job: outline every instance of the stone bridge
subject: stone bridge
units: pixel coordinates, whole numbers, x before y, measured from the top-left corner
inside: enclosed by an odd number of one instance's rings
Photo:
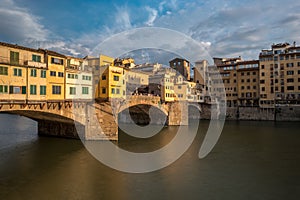
[[[166,115],[166,124],[171,125],[188,125],[188,113],[189,111],[187,102],[175,102],[163,103],[160,101],[160,97],[150,96],[131,96],[128,100],[120,99],[112,99],[109,101],[92,102],[82,101],[50,101],[40,102],[26,101],[22,102],[12,101],[0,101],[0,113],[8,113],[21,115],[37,121],[38,125],[38,134],[41,135],[57,136],[73,138],[81,138],[85,140],[118,140],[118,114],[125,110],[136,106],[143,105],[156,108]]]

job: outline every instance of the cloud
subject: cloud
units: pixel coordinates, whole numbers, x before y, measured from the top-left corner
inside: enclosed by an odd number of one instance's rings
[[[132,28],[132,26],[129,13],[130,13],[127,7],[128,6],[116,6],[115,18],[116,26],[121,27],[119,28],[124,29],[126,30]]]
[[[21,41],[30,38],[34,38],[38,40],[45,40],[50,33],[40,22],[40,18],[36,16],[31,14],[27,9],[19,7],[13,0],[2,0],[0,10],[0,27],[6,27],[1,29],[0,35],[2,39],[9,41]]]
[[[153,24],[158,15],[158,11],[148,6],[145,7],[145,8],[149,13],[149,15],[148,20],[145,24],[149,26],[153,26]]]

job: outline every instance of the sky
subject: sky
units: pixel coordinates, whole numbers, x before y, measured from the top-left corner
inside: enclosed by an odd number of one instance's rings
[[[295,40],[300,45],[300,1],[290,0],[254,0],[250,1],[242,0],[231,0],[227,1],[215,0],[208,0],[204,1],[196,0],[130,0],[126,1],[120,0],[105,1],[99,0],[62,0],[58,1],[52,0],[0,0],[0,41],[37,48],[44,48],[54,50],[64,54],[80,57],[90,55],[98,44],[115,34],[141,27],[159,27],[178,31],[197,41],[204,46],[212,57],[234,57],[241,56],[245,59],[258,59],[258,55],[261,49],[268,49],[274,43],[288,42],[292,44]]]

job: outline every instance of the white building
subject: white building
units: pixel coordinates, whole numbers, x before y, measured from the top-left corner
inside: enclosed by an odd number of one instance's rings
[[[65,99],[87,100],[91,100],[93,97],[93,79],[92,68],[88,66],[87,61],[79,58],[68,57],[67,59],[66,74],[65,95],[66,95]]]

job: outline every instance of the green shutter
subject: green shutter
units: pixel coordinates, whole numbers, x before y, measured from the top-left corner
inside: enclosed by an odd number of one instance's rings
[[[26,86],[22,86],[22,94],[26,94]]]
[[[13,86],[9,86],[9,94],[13,94]]]

